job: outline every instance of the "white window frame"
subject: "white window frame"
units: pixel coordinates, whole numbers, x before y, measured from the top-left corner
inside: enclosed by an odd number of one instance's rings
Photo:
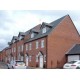
[[[16,48],[14,46],[14,52],[16,52]]]
[[[28,44],[26,44],[26,51],[28,51]]]
[[[22,38],[22,36],[19,36],[19,40],[23,39]]]
[[[46,33],[47,29],[45,26],[42,30],[42,33]]]
[[[36,41],[36,48],[37,50],[39,46],[39,42],[37,41]]]
[[[18,54],[18,60],[22,59],[21,58],[21,56],[19,52]]]
[[[12,49],[12,54],[13,52],[13,47]]]
[[[31,33],[31,38],[35,37],[34,36],[34,33]]]
[[[14,43],[15,41],[16,40],[11,41]]]
[[[23,45],[21,45],[21,51],[23,51]]]
[[[32,46],[31,42],[29,45],[29,50],[31,50]]]
[[[18,46],[18,52],[20,52],[20,46]]]
[[[31,63],[32,58],[31,60],[32,56],[29,56],[29,60]]]
[[[46,55],[44,55],[44,62],[46,62]]]
[[[44,40],[41,40],[41,48],[44,48]]]
[[[38,55],[36,55],[36,62],[38,62]]]

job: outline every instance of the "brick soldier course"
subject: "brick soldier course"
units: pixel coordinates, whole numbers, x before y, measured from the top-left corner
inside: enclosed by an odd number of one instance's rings
[[[9,45],[9,47],[4,49],[0,52],[0,60],[5,62],[13,60],[23,60],[25,62],[26,66],[30,67],[41,68],[62,68],[65,63],[67,62],[67,58],[65,54],[71,49],[74,44],[80,44],[80,39],[79,34],[72,21],[69,15],[65,15],[67,16],[64,16],[50,23],[46,23],[44,22],[25,32],[20,32],[18,36],[13,36],[12,41],[8,43]]]

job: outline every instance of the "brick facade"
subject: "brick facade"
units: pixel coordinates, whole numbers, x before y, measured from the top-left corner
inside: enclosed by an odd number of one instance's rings
[[[66,61],[66,56],[65,55],[70,48],[75,44],[80,44],[80,38],[78,33],[71,20],[69,16],[66,16],[60,24],[58,24],[58,25],[50,34],[47,39],[47,46],[48,44],[47,49],[48,53],[47,51],[48,55],[47,53],[48,58],[47,63],[47,68],[51,68],[62,67],[63,65]]]
[[[22,57],[23,55],[23,59],[26,64],[26,66],[35,67],[39,67],[43,66],[43,68],[62,68],[64,64],[67,60],[66,56],[65,55],[74,44],[80,44],[80,39],[79,34],[74,25],[69,15],[68,15],[66,16],[65,16],[57,20],[52,23],[48,24],[46,23],[42,23],[42,25],[40,24],[33,28],[28,31],[26,31],[23,39],[19,40],[16,39],[16,42],[15,42],[11,44],[9,49],[7,50],[11,50],[11,54],[17,61],[19,58],[19,53]],[[4,62],[5,55],[6,57],[5,50],[2,50],[0,56],[0,60],[3,60]],[[45,26],[47,31],[46,33],[42,33],[42,29],[45,28]],[[20,49],[20,52],[18,49],[20,45],[20,47],[23,45],[23,51],[21,51],[21,47]],[[31,39],[31,34],[34,33],[35,37]],[[42,49],[41,45],[43,45],[42,43],[42,39],[44,43],[44,47]],[[37,45],[38,43],[38,48],[36,48],[36,42],[38,42]],[[18,37],[19,39],[19,34]],[[27,49],[26,47],[27,44]],[[14,50],[15,47],[15,52]],[[7,56],[9,55],[8,53]],[[42,61],[42,65],[41,63]]]

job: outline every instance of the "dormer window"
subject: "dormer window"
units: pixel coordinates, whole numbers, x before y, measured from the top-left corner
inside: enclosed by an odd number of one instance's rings
[[[32,39],[34,37],[34,33],[32,33],[31,36]]]
[[[42,30],[42,33],[46,33],[47,30],[45,26]]]
[[[15,41],[16,40],[13,40],[13,44]]]
[[[22,36],[19,36],[19,40],[23,39],[22,38]]]

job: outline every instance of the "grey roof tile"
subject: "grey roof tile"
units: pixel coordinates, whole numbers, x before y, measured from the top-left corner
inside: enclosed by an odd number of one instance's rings
[[[76,44],[66,55],[76,55],[80,54],[80,44]]]
[[[58,24],[68,15],[64,16],[46,25],[49,25],[53,27],[45,33],[43,35],[41,31],[40,30],[39,34],[38,34],[33,38],[28,39],[25,43],[28,42],[32,41],[36,39],[41,38],[47,36]]]

